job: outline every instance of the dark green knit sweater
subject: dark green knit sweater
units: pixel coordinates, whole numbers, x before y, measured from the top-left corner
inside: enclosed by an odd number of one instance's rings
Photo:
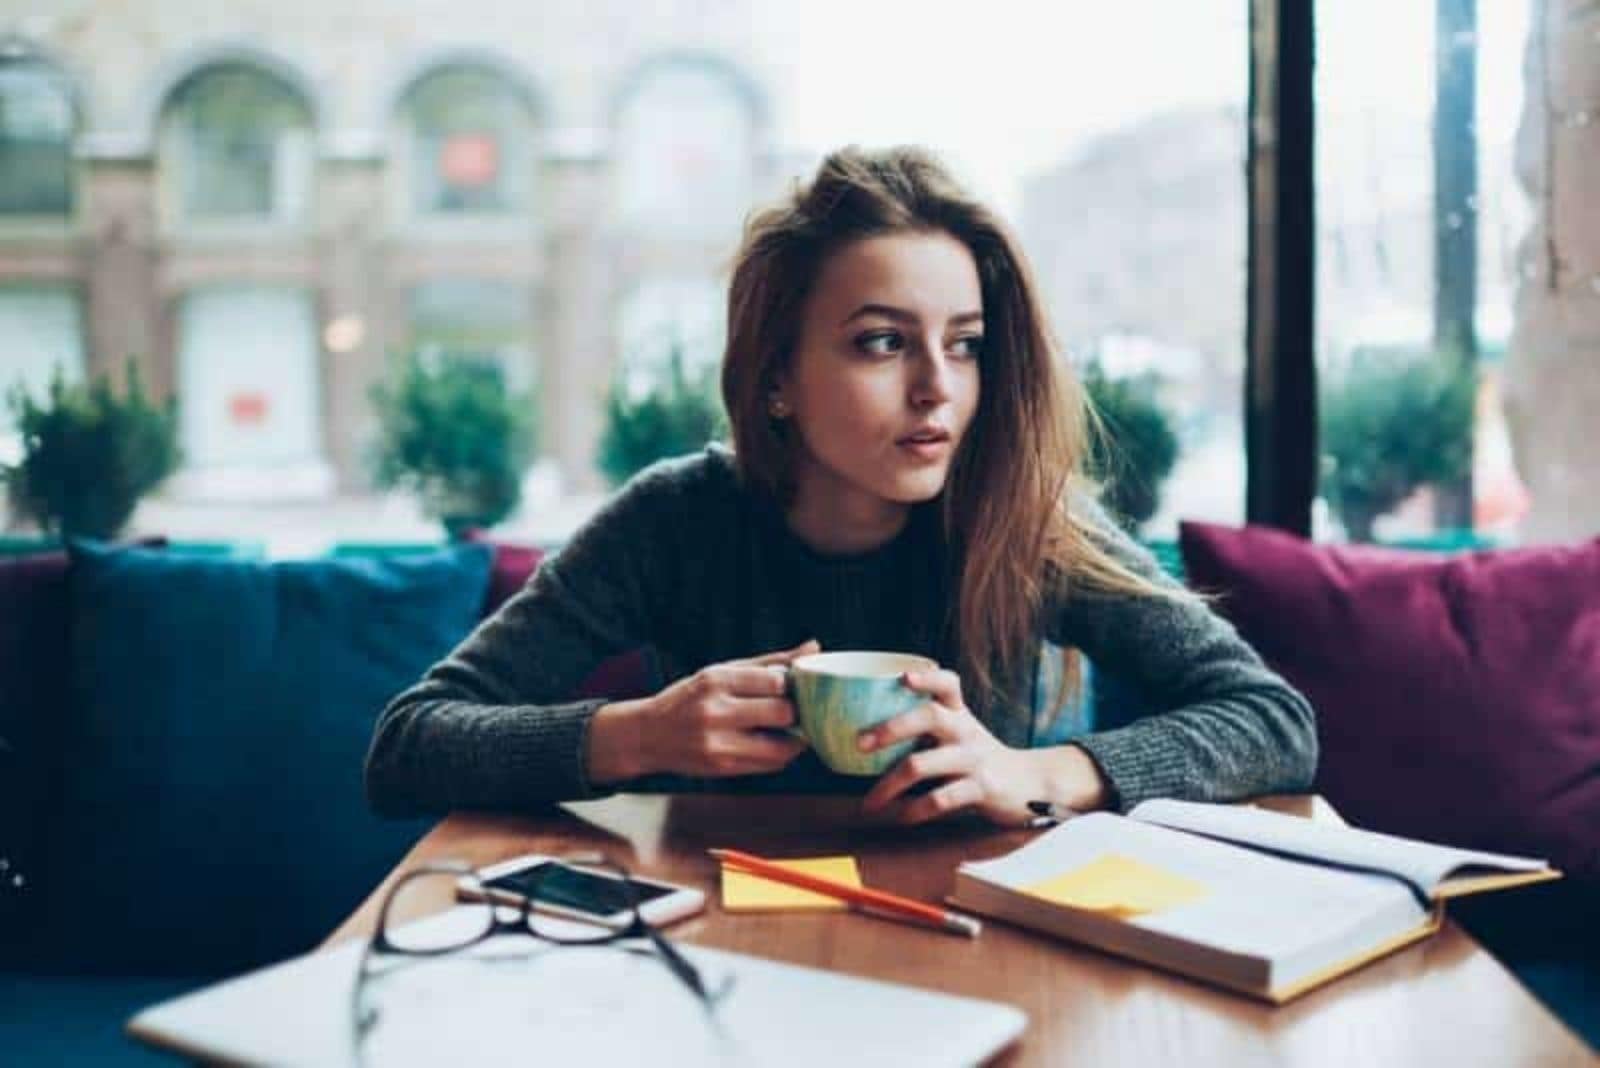
[[[730,452],[714,445],[701,454],[658,464],[632,479],[520,592],[414,686],[391,701],[377,723],[365,770],[369,800],[383,814],[404,815],[472,807],[514,809],[598,795],[583,768],[587,727],[601,700],[572,701],[569,697],[601,659],[641,645],[655,650],[667,681],[709,664],[784,649],[815,637],[825,649],[883,649],[925,654],[949,666],[957,661],[944,627],[948,602],[941,538],[932,508],[920,507],[897,538],[866,554],[841,558],[816,554],[790,533],[779,511],[741,487]],[[1157,712],[1126,726],[1072,739],[1097,761],[1122,809],[1154,796],[1220,800],[1309,787],[1317,758],[1312,708],[1199,600],[1077,594],[1047,605],[1042,637],[1081,650],[1096,667],[1140,692]],[[832,775],[808,751],[778,774],[696,782],[662,776],[633,785],[644,788],[782,791],[862,790],[862,780]],[[1008,697],[972,710],[1007,745],[1030,746],[1037,732],[1028,677]],[[1083,506],[1119,560],[1156,582],[1168,582],[1152,558],[1086,501]]]

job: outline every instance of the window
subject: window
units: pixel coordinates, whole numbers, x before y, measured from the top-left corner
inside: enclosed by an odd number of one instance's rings
[[[51,65],[31,59],[0,60],[0,217],[68,216],[73,204],[72,143],[75,123],[71,90],[64,76]]]
[[[1111,434],[1112,458],[1098,469],[1110,507],[1147,538],[1171,538],[1180,519],[1243,520],[1245,489],[1242,398],[1244,373],[1246,230],[1244,105],[1248,86],[1244,6],[1142,4],[1108,27],[1096,49],[1116,52],[1139,69],[1110,74],[1106,61],[1083,45],[1071,46],[1061,65],[1074,71],[1058,121],[1050,123],[1029,108],[1026,121],[1039,124],[1037,158],[1029,165],[1018,149],[995,147],[1012,158],[1017,227],[1069,367],[1086,382]],[[1158,15],[1188,52],[1179,78],[1164,67],[1166,45],[1137,31],[1141,20]],[[1095,71],[1143,89],[1115,106],[1082,96]],[[959,162],[979,159],[988,134],[973,130],[971,143],[955,147]],[[998,159],[978,171],[984,177],[1004,178]]]
[[[418,216],[501,216],[529,209],[533,184],[533,116],[527,100],[519,90],[494,72],[467,67],[453,67],[431,73],[417,82],[405,96],[402,107],[407,148],[406,161],[410,210]]]
[[[233,222],[290,223],[306,217],[315,155],[310,110],[299,94],[273,75],[243,64],[225,64],[208,68],[186,79],[173,93],[165,115],[162,154],[163,184],[181,220],[196,223]]]
[[[674,358],[681,359],[684,371],[692,378],[720,364],[724,344],[726,287],[704,278],[651,279],[634,287],[623,303],[619,317],[623,388],[632,395],[640,395],[665,382]]]
[[[499,281],[454,278],[430,280],[415,287],[411,297],[410,343],[414,350],[491,360],[501,366],[512,389],[523,389],[537,378],[532,345],[533,330],[529,290],[525,285]]]
[[[35,397],[41,397],[58,369],[69,382],[81,378],[84,371],[84,343],[78,293],[67,285],[22,285],[0,286],[0,351],[3,355],[4,379],[0,381],[0,391],[7,392],[19,383]]]
[[[616,129],[619,212],[623,227],[633,233],[671,239],[733,240],[755,190],[754,177],[756,145],[752,107],[731,76],[716,67],[690,60],[674,60],[649,67],[622,100]]]
[[[179,307],[179,409],[185,466],[198,472],[222,476],[207,485],[208,491],[227,493],[229,471],[249,486],[262,486],[250,474],[314,466],[320,461],[318,349],[311,294],[278,287],[228,285],[198,289],[184,296]]]
[[[1372,0],[1322,0],[1316,11],[1317,346],[1322,462],[1318,529],[1327,536],[1447,546],[1512,535],[1532,500],[1514,465],[1500,396],[1512,349],[1513,308],[1520,275],[1518,246],[1530,229],[1530,203],[1516,176],[1516,141],[1523,104],[1522,66],[1529,39],[1528,3],[1395,5]]]

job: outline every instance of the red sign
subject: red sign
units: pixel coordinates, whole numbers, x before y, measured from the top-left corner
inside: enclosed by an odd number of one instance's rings
[[[499,144],[492,136],[484,134],[457,134],[449,137],[442,145],[440,156],[440,168],[443,178],[451,185],[470,188],[482,187],[494,183],[499,171]]]
[[[269,413],[270,405],[268,398],[260,392],[242,392],[231,395],[228,401],[228,409],[231,422],[240,426],[259,426],[265,422]]]

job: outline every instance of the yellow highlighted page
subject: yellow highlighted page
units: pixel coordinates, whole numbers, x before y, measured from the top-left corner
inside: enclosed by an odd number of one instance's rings
[[[1209,888],[1197,881],[1164,870],[1136,859],[1116,854],[1106,854],[1076,869],[1023,888],[1024,892],[1067,906],[1110,914],[1123,919],[1165,910],[1200,899],[1209,893]]]
[[[847,907],[845,903],[835,898],[768,880],[724,865],[721,870],[722,902],[725,912],[742,912],[794,910],[842,910]],[[850,856],[823,857],[772,861],[779,866],[860,888],[861,882],[855,858]]]

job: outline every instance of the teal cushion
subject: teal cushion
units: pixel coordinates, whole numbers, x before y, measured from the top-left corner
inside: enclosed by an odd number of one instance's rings
[[[372,890],[427,825],[382,822],[368,811],[362,790],[362,766],[374,719],[386,701],[451,649],[474,625],[486,591],[491,552],[484,546],[466,546],[406,557],[271,563],[75,544],[71,584],[75,705],[63,748],[66,784],[45,877],[51,961],[82,968],[184,974],[234,970],[311,949]]]
[[[203,979],[43,976],[0,974],[0,1060],[13,1065],[69,1065],[79,1068],[90,1066],[149,1066],[171,1066],[180,1058],[136,1041],[123,1032],[128,1018],[150,1005],[176,997],[204,985]]]

